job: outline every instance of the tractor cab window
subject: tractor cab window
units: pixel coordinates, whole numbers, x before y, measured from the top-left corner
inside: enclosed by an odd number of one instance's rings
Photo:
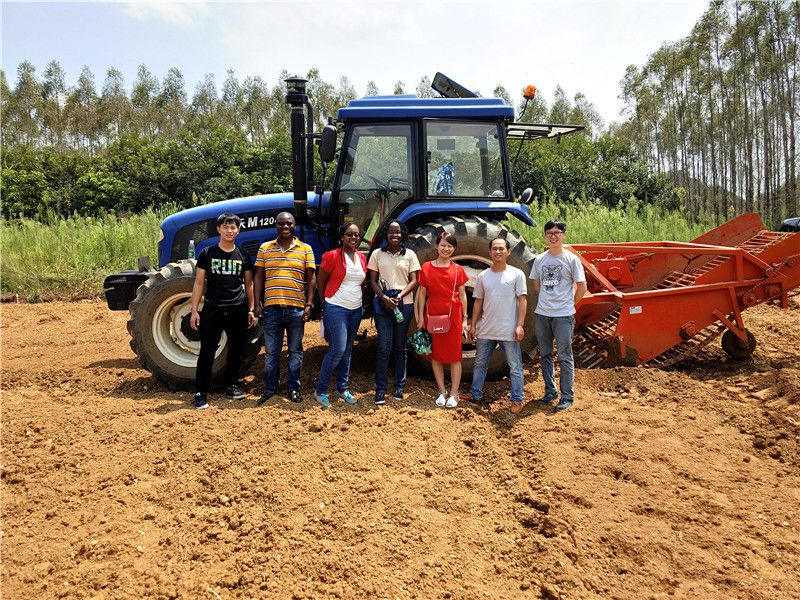
[[[505,188],[503,171],[504,165],[501,153],[498,123],[425,120],[427,188],[427,196],[432,197],[448,196],[452,197],[485,198],[489,197],[508,198],[508,192]]]
[[[344,220],[355,222],[364,234],[364,239],[369,240],[392,209],[413,195],[413,167],[411,137],[411,126],[407,124],[366,125],[355,125],[342,152],[342,168],[337,190],[339,204],[344,214]]]

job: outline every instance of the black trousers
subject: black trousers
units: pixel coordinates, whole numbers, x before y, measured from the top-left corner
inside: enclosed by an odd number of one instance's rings
[[[228,347],[225,374],[225,387],[235,384],[239,371],[246,337],[248,321],[248,310],[246,302],[235,306],[222,307],[210,305],[206,303],[201,311],[199,329],[201,347],[197,363],[195,385],[198,392],[208,392],[212,375],[212,370],[216,352],[223,330],[226,334]]]

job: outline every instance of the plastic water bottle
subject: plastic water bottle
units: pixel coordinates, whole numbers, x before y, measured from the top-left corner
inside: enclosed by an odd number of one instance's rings
[[[189,241],[188,250],[188,258],[190,259],[194,259],[195,257],[195,243],[193,239]]]
[[[395,319],[397,323],[401,323],[405,320],[404,319],[403,315],[398,306],[393,310],[393,314]]]

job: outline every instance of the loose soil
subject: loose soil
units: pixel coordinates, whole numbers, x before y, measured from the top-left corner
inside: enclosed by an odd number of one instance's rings
[[[111,313],[99,301],[2,306],[2,592],[4,598],[621,598],[800,598],[800,306],[793,302],[789,311],[763,305],[744,314],[760,345],[751,359],[734,363],[717,348],[673,370],[626,368],[577,372],[575,407],[560,414],[531,403],[518,418],[508,411],[507,381],[487,383],[487,396],[496,400],[488,410],[465,402],[456,410],[435,409],[431,382],[411,377],[407,399],[375,409],[371,396],[375,343],[361,343],[354,352],[352,389],[361,397],[355,408],[339,402],[326,411],[309,399],[324,350],[313,325],[308,327],[303,383],[306,399],[299,406],[277,397],[261,409],[254,405],[263,388],[259,361],[244,380],[249,399],[234,403],[214,394],[209,411],[192,411],[189,393],[171,391],[140,368],[128,345],[125,313]],[[533,365],[527,365],[526,398],[539,396],[543,385]]]

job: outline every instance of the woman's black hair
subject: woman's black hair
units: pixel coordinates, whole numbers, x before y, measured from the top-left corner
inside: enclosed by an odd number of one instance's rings
[[[435,245],[438,246],[442,239],[446,241],[456,249],[458,246],[458,242],[457,237],[453,234],[443,229],[439,234],[436,239]]]
[[[405,255],[406,249],[406,244],[408,237],[408,231],[404,224],[397,220],[392,220],[385,224],[383,231],[383,241],[381,245],[381,250],[388,252],[388,227],[396,223],[400,228],[401,235],[400,248],[400,255]]]

